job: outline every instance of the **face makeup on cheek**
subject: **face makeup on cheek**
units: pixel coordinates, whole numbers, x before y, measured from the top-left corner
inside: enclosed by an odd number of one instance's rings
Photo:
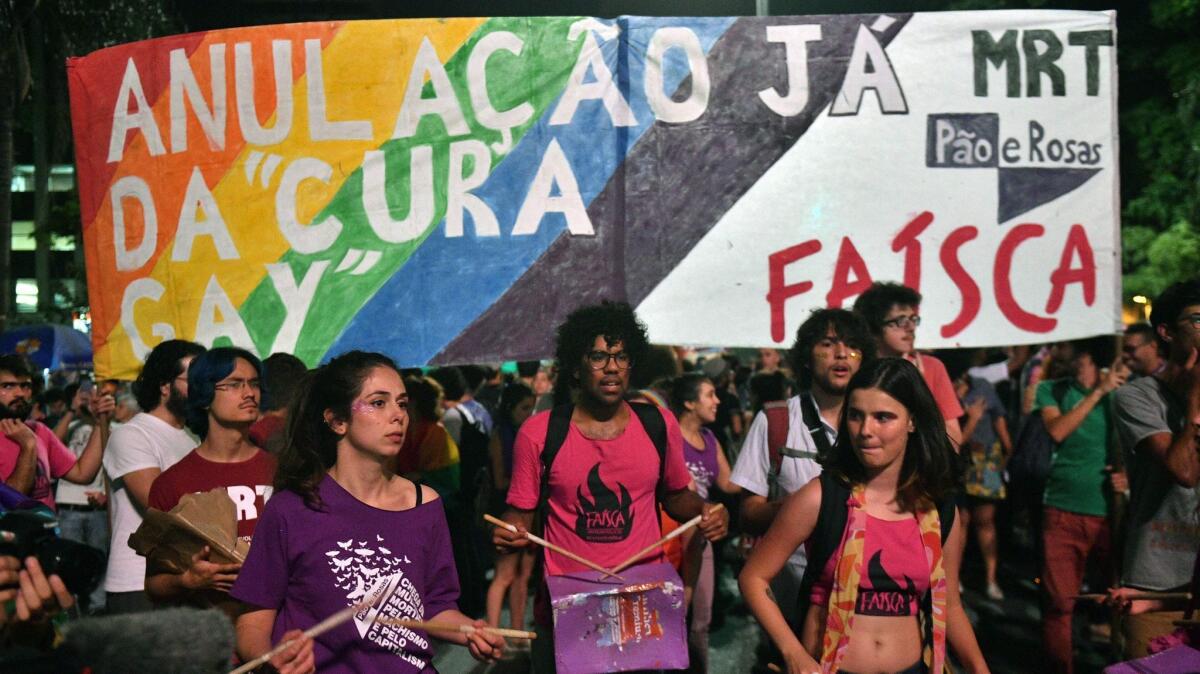
[[[814,346],[812,352],[812,370],[814,383],[829,393],[841,394],[861,364],[862,354],[859,350],[849,346],[832,332]]]
[[[376,367],[364,380],[359,396],[349,406],[349,423],[345,434],[351,445],[363,451],[385,455],[394,454],[402,446],[408,423],[408,397],[402,381],[396,371],[385,367]]]
[[[375,415],[379,410],[379,409],[362,400],[355,400],[351,407],[352,414],[358,414]]]

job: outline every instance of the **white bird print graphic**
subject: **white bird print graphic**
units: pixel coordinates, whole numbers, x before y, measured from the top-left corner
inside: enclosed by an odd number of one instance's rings
[[[373,534],[377,542],[359,541],[355,537],[344,541],[336,541],[338,548],[326,553],[331,572],[330,581],[336,581],[336,587],[342,592],[349,592],[345,596],[349,605],[363,600],[384,582],[395,574],[401,573],[400,565],[404,563],[411,564],[412,560],[406,555],[396,555],[393,551],[382,545],[384,536]]]

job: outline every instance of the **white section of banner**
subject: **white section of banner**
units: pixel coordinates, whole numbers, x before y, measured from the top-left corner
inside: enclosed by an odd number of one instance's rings
[[[852,244],[873,281],[903,281],[907,249],[893,251],[894,238],[909,222],[927,212],[934,217],[920,237],[920,290],[923,295],[919,348],[1037,343],[1113,332],[1120,327],[1120,284],[1115,45],[1095,48],[1092,61],[1099,90],[1088,96],[1088,48],[1076,43],[1089,31],[1110,31],[1115,44],[1115,14],[1072,12],[917,13],[885,50],[902,88],[908,114],[883,114],[876,94],[865,92],[856,115],[831,116],[827,108],[795,145],[760,179],[637,308],[656,343],[707,344],[762,346],[791,344],[796,329],[812,309],[823,307],[859,279],[860,266],[846,265],[837,284],[839,250],[852,262]],[[999,167],[927,167],[927,142],[937,142],[932,114],[997,114]],[[986,64],[988,95],[976,97],[972,31],[984,30],[999,43],[1007,31],[1016,31],[1014,54],[1019,54],[1019,96],[1008,97],[1006,68]],[[1038,202],[1031,195],[1080,180],[1080,170],[1100,169],[1083,183],[1004,222],[997,222],[1001,170],[1026,169],[1011,199]],[[1061,71],[1065,95],[1053,96],[1053,76],[1040,74],[1040,96],[1028,96],[1029,55],[1036,62],[1057,37],[1063,53],[1051,66]],[[770,257],[788,249],[798,258],[775,266],[783,272],[772,287]],[[1099,161],[1089,165],[1079,159],[1082,147],[1099,152]],[[787,287],[811,280],[812,288],[797,294]],[[943,159],[953,156],[954,146],[945,138]],[[971,309],[972,283],[978,288],[978,308]],[[1084,262],[1087,249],[1094,255],[1094,272]],[[768,302],[771,291],[792,297]],[[1030,176],[1028,169],[1058,169]],[[1068,140],[1077,157],[1068,163]]]

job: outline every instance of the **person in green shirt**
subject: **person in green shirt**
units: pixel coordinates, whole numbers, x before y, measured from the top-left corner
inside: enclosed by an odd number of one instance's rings
[[[1043,637],[1052,672],[1073,672],[1073,656],[1071,624],[1075,596],[1079,593],[1089,554],[1095,554],[1106,561],[1111,551],[1108,522],[1109,488],[1125,486],[1124,475],[1109,473],[1108,455],[1111,438],[1109,394],[1126,381],[1130,371],[1116,357],[1114,339],[1108,335],[1073,342],[1074,356],[1071,362],[1071,376],[1064,384],[1057,381],[1042,381],[1037,388],[1034,411],[1040,414],[1049,434],[1056,444],[1044,495],[1042,576],[1047,598],[1043,621]]]

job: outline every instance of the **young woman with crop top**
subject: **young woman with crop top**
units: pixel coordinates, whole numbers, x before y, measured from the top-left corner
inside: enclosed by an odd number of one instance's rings
[[[828,484],[845,485],[845,526],[811,591],[811,606],[801,640],[792,632],[769,592],[768,583],[783,567],[792,552],[814,534],[822,507],[822,480],[815,479],[787,498],[772,526],[748,560],[738,581],[750,608],[782,652],[788,674],[817,672],[851,674],[918,674],[944,671],[947,644],[968,672],[988,671],[957,592],[963,532],[956,517],[944,542],[938,506],[952,498],[958,482],[957,460],[936,403],[914,364],[900,358],[882,358],[862,368],[849,383],[836,446],[821,460]]]

